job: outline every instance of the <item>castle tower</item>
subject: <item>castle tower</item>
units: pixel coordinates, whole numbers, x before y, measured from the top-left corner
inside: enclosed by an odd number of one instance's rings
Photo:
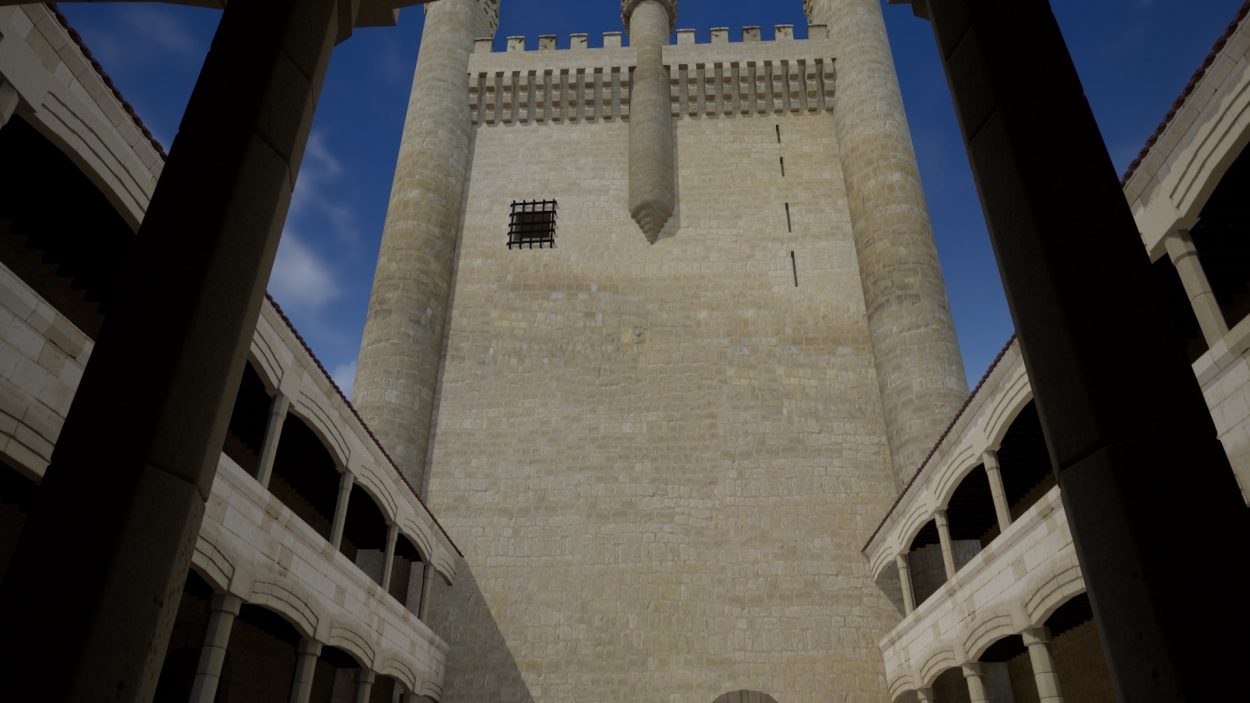
[[[499,0],[443,0],[427,5],[425,24],[353,389],[354,404],[416,488],[423,489],[426,456],[450,294],[461,207],[469,163],[471,130],[467,99],[469,58],[477,38],[493,37],[498,25]]]
[[[968,389],[896,73],[879,0],[804,0],[809,22],[827,26],[837,59],[837,88],[833,118],[841,150],[843,171],[894,472],[900,487],[908,481],[967,396]]]
[[[725,28],[668,31],[676,2],[643,0],[621,4],[632,41],[610,31],[594,49],[586,36],[540,37],[536,48],[513,36],[504,52],[480,41],[467,66],[471,158],[458,230],[453,311],[447,324],[426,498],[465,556],[454,587],[434,584],[428,625],[450,645],[442,702],[659,700],[704,703],[747,689],[784,703],[889,700],[878,642],[900,617],[869,574],[859,550],[897,495],[844,175],[848,171],[834,118],[836,48],[822,28],[797,41],[791,26],[745,28],[739,42]],[[668,184],[633,178],[639,164],[672,175],[671,210],[655,244],[642,235],[633,207],[635,188]]]

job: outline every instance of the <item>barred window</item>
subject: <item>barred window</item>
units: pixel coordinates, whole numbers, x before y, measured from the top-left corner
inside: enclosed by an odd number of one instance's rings
[[[557,204],[555,200],[531,201],[513,202],[509,229],[508,248],[533,248],[536,244],[540,248],[555,247],[555,240],[557,213]]]

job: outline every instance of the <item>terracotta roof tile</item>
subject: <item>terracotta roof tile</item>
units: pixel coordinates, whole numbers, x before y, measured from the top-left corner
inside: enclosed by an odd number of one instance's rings
[[[1196,89],[1229,40],[1234,36],[1241,23],[1250,12],[1250,0],[1246,0],[1231,23],[1202,64],[1193,75],[1188,83],[1152,136],[1146,141],[1145,145],[1137,157],[1130,165],[1122,178],[1121,187],[1126,186],[1137,170],[1181,110],[1190,96]]]

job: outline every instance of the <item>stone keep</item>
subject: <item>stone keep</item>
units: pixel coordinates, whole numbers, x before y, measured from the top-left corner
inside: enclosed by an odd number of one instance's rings
[[[672,44],[665,35],[678,9],[671,0],[622,3],[634,44],[611,32],[598,49],[576,34],[564,50],[546,36],[532,52],[520,36],[496,53],[478,0],[442,0],[430,7],[354,392],[361,413],[403,463],[466,556],[455,587],[432,593],[431,625],[450,645],[443,700],[560,702],[620,700],[713,701],[727,692],[758,691],[782,703],[889,700],[878,641],[900,618],[871,577],[859,549],[897,495],[898,476],[914,469],[962,401],[966,386],[880,13],[873,0],[843,0],[808,8],[813,21],[847,22],[847,27],[812,25],[805,41],[783,25],[769,42],[753,27],[732,43],[727,29],[712,29],[710,44],[681,29]],[[558,202],[555,248],[509,248],[510,205],[525,201]],[[638,188],[671,193],[671,213],[662,221],[638,217]],[[657,54],[670,86],[646,76]]]

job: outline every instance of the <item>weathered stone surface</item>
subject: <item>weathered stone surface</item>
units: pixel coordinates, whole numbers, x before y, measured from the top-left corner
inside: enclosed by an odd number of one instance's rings
[[[414,82],[353,390],[354,404],[413,483],[421,488],[450,291],[461,199],[469,161],[468,62],[477,37],[493,36],[498,16],[498,0],[442,0],[429,6]]]
[[[968,389],[894,65],[879,0],[806,0],[805,6],[810,22],[828,26],[837,57],[837,88],[834,119],[843,154],[842,161],[868,319],[895,474],[900,488],[917,468],[965,398]]]

